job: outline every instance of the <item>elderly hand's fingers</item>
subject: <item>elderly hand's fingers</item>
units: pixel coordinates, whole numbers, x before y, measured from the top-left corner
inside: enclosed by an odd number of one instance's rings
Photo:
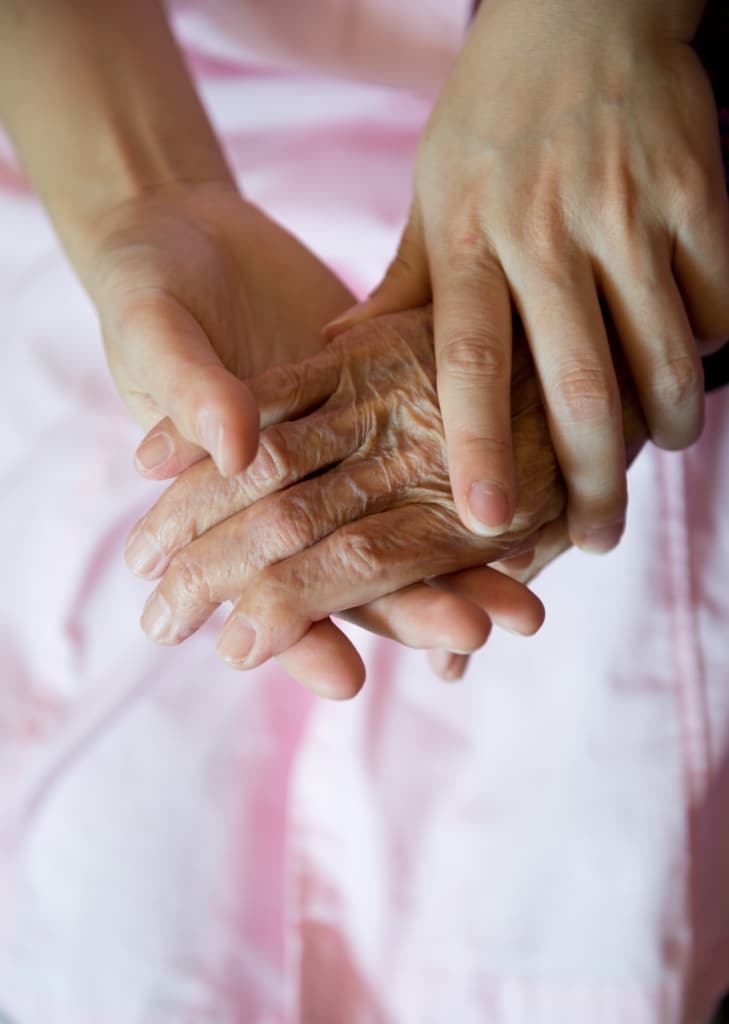
[[[534,635],[544,622],[544,607],[538,597],[520,583],[490,566],[485,566],[439,577],[431,582],[435,586],[445,588],[451,593],[468,599],[487,613],[494,624],[511,632],[526,636]],[[432,669],[443,681],[452,682],[462,678],[468,666],[469,657],[451,643],[429,652],[428,659]],[[528,550],[527,554],[530,560],[534,552]]]
[[[263,498],[244,511],[210,530],[178,551],[167,566],[159,586],[148,601],[142,616],[142,628],[151,638],[163,643],[179,643],[198,629],[220,603],[231,599],[253,585],[267,567],[298,555],[352,522],[387,508],[391,503],[391,468],[386,459],[373,459],[335,467],[329,472],[290,487],[280,493]],[[358,603],[356,592],[353,600],[330,608],[319,617]],[[209,509],[211,520],[220,519],[219,509]],[[183,521],[188,526],[191,520],[190,510],[185,510]],[[376,596],[389,589],[375,583]],[[319,583],[322,593],[327,591],[323,578]],[[333,563],[335,577],[341,561]],[[419,579],[416,573],[407,583]]]
[[[481,566],[471,569],[439,576],[432,581],[433,586],[468,600],[484,610],[494,624],[508,631],[524,636],[531,636],[541,628],[546,614],[541,600],[521,583],[490,566]]]
[[[300,640],[276,658],[280,665],[296,680],[317,695],[328,699],[339,700],[350,699],[358,693],[365,680],[365,668],[360,656],[351,642],[339,628],[327,618],[313,624]]]
[[[342,364],[341,354],[336,346],[331,346],[302,361],[273,368],[252,379],[249,383],[259,407],[261,428],[305,415],[324,405],[337,388],[340,380]]]
[[[459,651],[475,651],[485,643],[491,631],[491,623],[484,603],[478,604],[456,594],[438,590],[425,583],[417,583],[393,593],[387,594],[359,607],[338,612],[338,616],[367,630],[415,649],[425,649],[433,647],[447,647]]]
[[[482,250],[485,244],[480,237],[455,251],[438,242],[430,245],[438,392],[448,450],[449,471],[455,504],[463,523],[477,535],[492,535],[508,528],[516,505],[510,415],[511,345],[511,306],[507,282],[497,261]]]
[[[412,505],[369,516],[350,524],[299,554],[264,569],[243,592],[222,632],[218,647],[221,657],[243,668],[253,667],[288,648],[304,635],[310,624],[345,608],[362,605],[425,578],[480,563],[497,552],[478,545],[453,541],[457,525],[451,516],[443,523],[444,510],[426,505]]]
[[[310,475],[347,458],[359,444],[356,419],[342,408],[320,414],[315,423],[307,418],[267,428],[261,435],[256,457],[244,472],[227,480],[222,480],[209,460],[197,464],[165,491],[153,507],[132,530],[125,551],[125,558],[132,572],[150,578],[159,577],[177,552],[212,528],[267,496],[284,489]],[[295,515],[297,509],[286,506],[280,509],[281,514]],[[253,520],[260,524],[261,508]],[[341,513],[346,514],[347,505],[342,505]],[[319,489],[324,490],[328,484],[320,484]]]
[[[598,271],[598,282],[609,307],[652,439],[659,447],[683,449],[698,438],[703,422],[703,380],[700,360],[683,301],[672,273],[667,243],[652,242],[646,239],[640,244],[627,242],[619,246],[621,259],[611,252],[605,255],[604,264]],[[579,540],[571,527],[572,538]]]
[[[137,368],[145,389],[160,410],[171,418],[187,441],[208,451],[223,475],[230,475],[243,469],[254,456],[258,438],[258,411],[249,387],[223,366],[203,329],[186,308],[172,299],[155,293],[146,299],[137,297],[115,324],[106,324],[106,331],[114,333],[116,348],[134,355],[130,360]],[[141,462],[146,475],[154,471],[152,454],[165,458],[164,444],[160,443],[154,450],[148,449],[146,462]]]
[[[388,267],[384,278],[366,299],[352,307],[326,325],[322,333],[328,341],[363,320],[389,313],[419,308],[430,301],[430,280],[419,208],[414,202],[395,257]]]
[[[339,617],[344,618],[376,633],[417,649],[440,648],[455,653],[473,652],[484,645],[490,635],[492,622],[512,632],[527,636],[536,632],[544,620],[543,604],[529,589],[487,565],[433,578],[427,583],[419,583],[379,598],[364,606],[339,613]]]
[[[510,280],[518,282],[517,303],[531,347],[544,398],[552,440],[567,488],[570,534],[585,551],[604,552],[615,546],[622,534],[627,500],[626,465],[620,397],[606,332],[590,265],[584,257],[555,252],[552,260],[545,256],[540,269],[537,264],[515,265]]]

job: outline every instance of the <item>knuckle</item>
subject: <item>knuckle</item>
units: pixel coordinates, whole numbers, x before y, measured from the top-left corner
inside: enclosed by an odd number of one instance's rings
[[[627,490],[624,476],[615,480],[611,489],[605,489],[605,481],[600,481],[600,489],[580,494],[572,494],[570,502],[570,514],[573,519],[579,519],[588,531],[617,527],[623,522],[627,505]]]
[[[609,186],[601,197],[600,206],[600,223],[609,236],[615,236],[628,246],[635,235],[636,224],[640,223],[643,203],[642,192],[633,176],[621,168],[620,172],[611,176]]]
[[[268,428],[260,437],[258,450],[253,461],[246,471],[249,480],[255,488],[262,491],[291,482],[294,471],[293,461],[287,440],[285,431],[281,427],[273,426]]]
[[[313,514],[305,501],[293,495],[283,494],[277,501],[273,519],[272,528],[275,532],[280,545],[287,551],[294,551],[310,545],[317,537]]]
[[[445,374],[470,384],[476,379],[479,384],[500,383],[506,381],[508,374],[508,358],[506,350],[493,330],[487,325],[475,325],[470,329],[463,325],[457,332],[447,337],[441,344],[439,354],[439,369]]]
[[[511,457],[512,449],[512,444],[510,436],[500,437],[468,429],[457,429],[453,434],[452,438],[454,447],[467,457],[473,455],[479,457],[484,455],[493,456],[497,460],[502,462]]]
[[[485,252],[485,244],[483,234],[475,223],[469,223],[455,233],[451,239],[448,248],[448,265],[451,272],[454,276],[472,277],[475,270],[488,273],[491,262]]]
[[[662,414],[661,418],[665,420],[661,433],[667,443],[683,444],[695,439],[700,428],[700,417],[695,414],[700,410],[703,392],[702,381],[702,373],[698,360],[690,355],[681,355],[666,360],[654,369],[650,382],[650,395],[652,403]]]
[[[168,595],[175,603],[187,605],[201,601],[211,602],[212,598],[209,585],[203,566],[195,559],[186,553],[180,553],[173,558],[165,576],[165,582]]]
[[[707,212],[715,207],[718,199],[723,199],[723,184],[718,180],[713,168],[696,153],[689,148],[683,152],[681,161],[674,169],[674,201],[679,215],[683,218],[693,218],[698,214]]]
[[[379,573],[381,565],[381,554],[378,546],[371,535],[355,530],[349,530],[339,540],[337,554],[342,568],[347,574],[359,579],[369,579],[374,577]]]
[[[601,424],[614,419],[618,411],[619,400],[615,389],[611,388],[601,369],[583,367],[571,371],[558,378],[555,384],[555,393],[560,413],[574,423],[587,426]]]
[[[680,408],[694,401],[701,390],[700,372],[697,360],[689,355],[682,355],[673,357],[660,364],[656,369],[653,377],[652,388],[654,393],[664,404],[673,408]]]
[[[254,384],[254,388],[257,397],[264,407],[272,403],[280,418],[285,419],[292,413],[300,409],[303,395],[305,367],[300,365],[285,365],[272,368],[261,374]],[[268,427],[266,432],[271,431],[274,427]]]
[[[529,255],[530,263],[545,276],[564,275],[560,270],[564,265],[567,252],[567,232],[564,220],[564,214],[560,203],[556,199],[542,204],[528,211],[522,222],[520,232],[522,245]]]

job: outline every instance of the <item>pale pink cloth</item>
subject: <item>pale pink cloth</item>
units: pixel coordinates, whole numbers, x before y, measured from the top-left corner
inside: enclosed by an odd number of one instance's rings
[[[729,975],[729,389],[710,398],[705,436],[687,455],[645,451],[632,471],[629,528],[620,549],[602,560],[569,553],[545,573],[537,587],[548,608],[548,623],[533,641],[496,634],[457,688],[431,679],[422,655],[357,633],[368,667],[368,686],[354,702],[339,706],[313,700],[272,665],[245,676],[227,671],[215,657],[212,625],[174,651],[155,648],[138,631],[137,616],[148,587],[130,577],[120,558],[125,533],[154,495],[130,466],[138,434],[112,390],[91,308],[75,283],[42,214],[7,155],[0,156],[0,305],[4,314],[0,390],[0,867],[0,1013],[16,1024],[700,1024]],[[238,4],[175,4],[177,23],[208,106],[247,192],[309,242],[361,290],[371,285],[391,255],[406,211],[413,147],[430,102],[382,84],[409,85],[432,96],[466,26],[468,3],[262,0]]]

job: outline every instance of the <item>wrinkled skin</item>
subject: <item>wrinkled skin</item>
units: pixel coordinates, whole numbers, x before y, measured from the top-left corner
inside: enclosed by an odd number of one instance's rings
[[[246,380],[273,367],[304,359],[323,349],[322,325],[353,300],[350,291],[308,249],[240,195],[231,182],[214,181],[154,189],[109,211],[95,224],[86,279],[101,317],[108,359],[117,387],[135,418],[150,430],[137,452],[137,467],[148,479],[163,479],[180,473],[207,455],[196,432],[199,411],[206,409],[225,425],[224,445],[216,451],[217,463],[241,469],[254,456],[258,439],[258,409]],[[443,644],[470,651],[485,643],[493,621],[532,631],[538,603],[525,589],[482,569],[475,580],[470,576],[468,597],[420,586],[388,599],[386,608],[362,608],[352,613],[363,625],[386,630],[396,639],[418,643],[420,635],[411,623],[436,621]],[[286,653],[287,670],[303,681],[310,677],[355,686],[365,673],[359,659],[324,622]]]
[[[539,528],[559,519],[564,509],[565,494],[526,344],[516,345],[511,400],[518,502],[509,531],[497,538],[477,537],[461,524],[450,489],[442,422],[437,401],[431,313],[429,309],[385,317],[356,327],[338,338],[321,354],[296,365],[274,369],[250,382],[262,413],[263,432],[258,453],[248,469],[229,480],[222,480],[209,460],[194,466],[175,482],[135,530],[134,538],[144,533],[155,539],[159,554],[155,564],[136,565],[142,575],[163,577],[142,618],[143,628],[156,640],[175,644],[196,630],[222,601],[237,600],[221,638],[218,652],[236,667],[251,668],[285,651],[331,614],[372,601],[428,578],[442,576],[533,549]],[[629,435],[642,436],[644,426],[631,401],[626,402]],[[442,646],[435,627],[426,646]]]

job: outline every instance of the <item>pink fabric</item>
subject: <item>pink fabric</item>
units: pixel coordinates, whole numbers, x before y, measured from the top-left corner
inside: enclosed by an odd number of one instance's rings
[[[242,677],[217,662],[211,625],[174,651],[156,649],[138,631],[137,618],[147,587],[129,576],[120,558],[125,532],[154,496],[130,466],[137,433],[112,390],[91,308],[76,284],[35,201],[3,149],[0,154],[0,273],[4,370],[0,383],[0,565],[0,1013],[16,1024],[580,1024],[701,1024],[729,975],[729,642],[729,530],[729,389],[712,396],[702,442],[683,456],[646,450],[632,471],[629,529],[620,550],[601,560],[569,553],[537,585],[548,609],[548,623],[533,641],[498,634],[475,660],[463,685],[449,688],[430,678],[423,655],[359,634],[369,671],[366,690],[349,705],[315,702],[272,665]],[[406,210],[413,149],[429,100],[386,87],[387,73],[431,96],[458,43],[468,4],[409,3],[209,3],[175,9],[205,100],[249,195],[283,220],[362,290],[372,284],[392,252]],[[358,81],[333,81],[345,27]]]

